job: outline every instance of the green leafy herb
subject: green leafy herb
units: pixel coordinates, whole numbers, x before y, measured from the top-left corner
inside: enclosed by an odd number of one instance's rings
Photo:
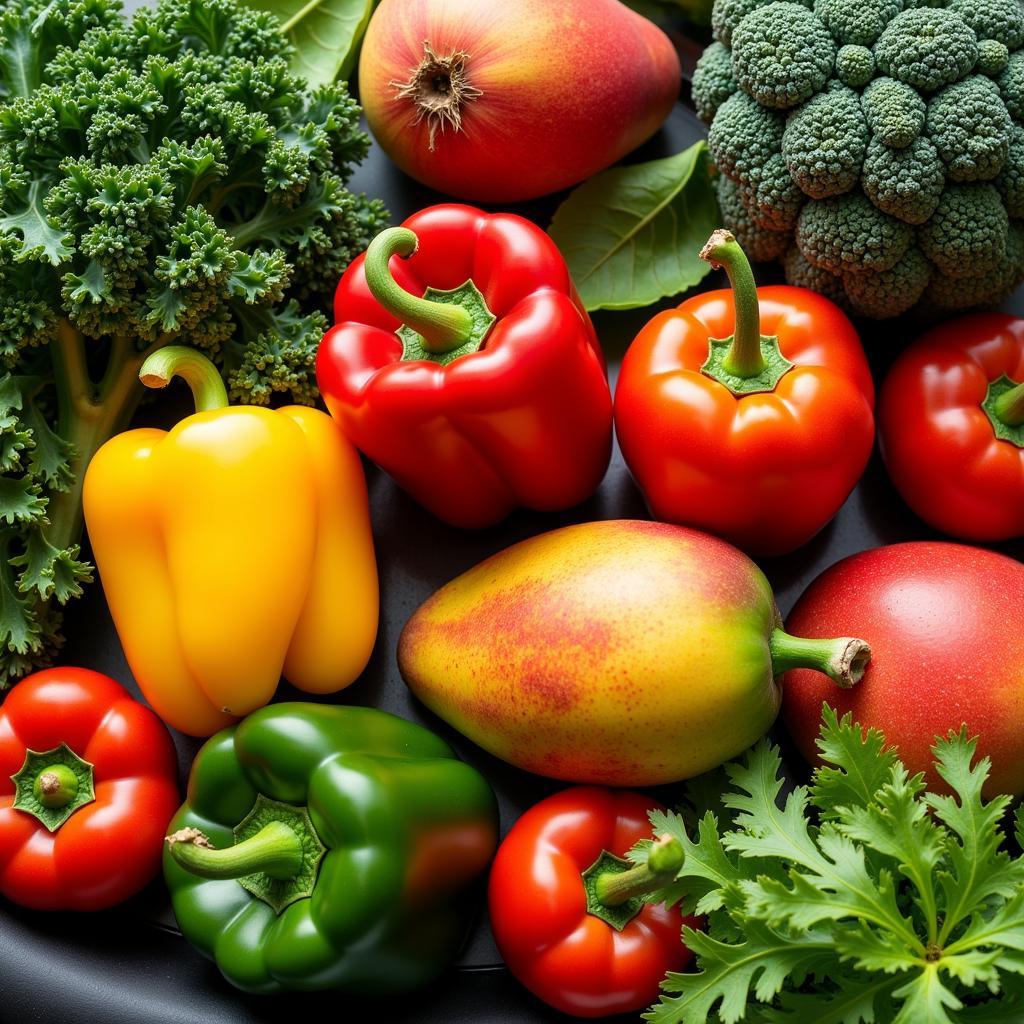
[[[703,141],[674,156],[602,172],[575,189],[556,211],[549,232],[566,259],[586,309],[606,308],[625,309],[649,305],[667,296],[676,295],[697,284],[712,269],[698,255],[711,232],[718,226],[718,209],[710,177],[707,146]]]
[[[1024,860],[1005,851],[1002,824],[1011,799],[981,797],[990,766],[987,757],[973,763],[977,743],[963,730],[935,743],[936,770],[950,794],[927,793],[923,774],[911,777],[878,731],[861,729],[826,706],[818,745],[825,765],[817,770],[812,787],[797,787],[784,797],[779,750],[763,740],[740,761],[727,766],[730,784],[722,798],[726,811],[705,811],[694,830],[681,813],[652,812],[653,833],[674,835],[684,847],[685,859],[676,881],[648,899],[682,904],[683,910],[707,915],[708,932],[684,929],[683,940],[698,957],[695,973],[669,973],[660,1002],[644,1016],[655,1024],[738,1024],[983,1024],[1024,1019]],[[643,861],[650,844],[645,842],[632,851],[632,860]],[[1017,833],[1024,831],[1024,816],[1017,812]]]
[[[116,0],[0,0],[0,466],[0,688],[51,658],[61,642],[59,606],[79,595],[92,570],[80,556],[82,478],[87,462],[108,437],[126,426],[143,393],[137,374],[147,355],[168,344],[193,344],[218,362],[236,399],[263,405],[280,395],[308,404],[316,400],[315,353],[327,322],[321,311],[341,272],[387,221],[382,204],[351,194],[344,185],[369,144],[358,126],[359,109],[342,84],[310,89],[288,70],[293,51],[273,18],[226,0],[166,0],[126,21]]]
[[[292,72],[306,79],[313,87],[350,77],[354,68],[357,52],[378,0],[243,0],[248,6],[275,16],[280,20],[282,30],[295,48],[291,63]]]

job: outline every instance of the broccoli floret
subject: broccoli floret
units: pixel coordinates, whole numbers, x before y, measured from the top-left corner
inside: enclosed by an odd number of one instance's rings
[[[909,146],[922,132],[926,117],[926,104],[912,87],[895,79],[884,77],[873,80],[865,89],[861,97],[862,107],[870,130],[874,137],[887,146],[897,148]]]
[[[1018,0],[948,0],[947,9],[960,17],[975,33],[978,40],[995,40],[1010,49],[1017,49],[1024,41],[1024,10]]]
[[[894,149],[886,146],[874,138],[869,145],[863,168],[862,185],[865,193],[878,209],[909,224],[922,224],[934,213],[945,185],[943,165],[935,148],[927,138],[921,137],[904,149]]]
[[[712,121],[721,105],[737,90],[737,85],[733,76],[730,51],[721,43],[713,42],[703,53],[697,62],[692,79],[691,95],[698,116],[708,124]]]
[[[1009,216],[1013,218],[1024,218],[1024,128],[1015,124],[1012,128],[1008,158],[1001,172],[994,181],[994,185],[1000,193]]]
[[[973,67],[977,59],[977,41],[974,31],[954,12],[940,8],[907,10],[896,16],[881,34],[875,46],[875,57],[878,68],[885,74],[925,91],[933,91],[966,75]]]
[[[760,6],[764,5],[770,0],[714,0],[712,8],[711,21],[712,33],[716,41],[725,46],[731,46],[732,34],[744,17]]]
[[[743,92],[737,92],[724,101],[714,119],[709,132],[708,143],[712,159],[720,171],[740,182],[744,182],[774,154],[780,153],[785,121],[783,115],[761,106]]]
[[[739,187],[732,179],[720,174],[716,181],[716,192],[724,226],[730,230],[749,257],[758,262],[772,261],[781,257],[791,242],[791,229],[776,231],[764,228],[755,223],[749,214],[740,195]]]
[[[992,184],[971,183],[948,185],[932,218],[918,229],[919,244],[927,257],[945,274],[951,277],[965,277],[988,273],[996,270],[1006,253],[1009,217],[996,188]]]
[[[782,138],[782,154],[794,182],[805,194],[814,198],[823,198],[849,191],[859,178],[869,138],[867,125],[857,93],[834,81],[827,91],[817,94],[790,114]]]
[[[831,75],[835,61],[836,47],[824,25],[806,8],[799,4],[779,0],[748,14],[738,25],[732,36],[733,71],[738,85],[763,106],[787,110],[808,98],[822,88]]]
[[[815,0],[814,13],[828,29],[837,45],[853,44],[868,47],[874,43],[886,26],[903,8],[902,0]]]
[[[791,245],[783,259],[783,265],[786,281],[791,285],[816,291],[844,308],[848,308],[848,302],[842,282],[842,278],[838,275],[809,263],[796,245]]]
[[[930,311],[938,314],[958,312],[977,306],[998,304],[1004,301],[1016,288],[1024,274],[1024,226],[1011,221],[1008,232],[1004,258],[993,271],[954,276],[933,271],[929,284],[922,299]]]
[[[847,44],[841,47],[837,53],[835,65],[835,74],[837,79],[844,84],[853,88],[858,88],[866,84],[872,79],[875,69],[874,57],[871,50],[864,46]]]
[[[845,273],[842,278],[847,297],[853,310],[861,315],[876,319],[882,319],[901,315],[914,306],[920,299],[929,281],[932,268],[917,246],[911,246],[899,261],[889,270],[873,273]]]
[[[946,165],[946,176],[955,181],[989,180],[999,173],[1008,155],[1011,120],[995,83],[985,76],[974,75],[947,86],[934,95],[928,105],[926,124],[928,134]]]
[[[805,197],[793,181],[781,154],[776,153],[767,158],[761,166],[754,169],[747,181],[738,183],[738,190],[752,220],[762,228],[780,231],[793,229]]]
[[[1012,118],[1018,121],[1024,121],[1024,51],[1018,51],[1010,55],[1005,70],[998,76],[997,83],[1004,103]]]
[[[805,258],[814,265],[834,273],[877,271],[888,270],[900,260],[911,244],[913,233],[909,226],[877,209],[863,193],[857,192],[820,200],[809,200],[800,213],[796,228],[796,242]]]
[[[1006,67],[1009,60],[1009,51],[1003,43],[990,39],[979,41],[978,48],[978,58],[974,69],[979,73],[994,77],[1000,74]]]

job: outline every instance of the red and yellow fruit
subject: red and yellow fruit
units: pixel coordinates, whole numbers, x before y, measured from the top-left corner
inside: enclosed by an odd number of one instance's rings
[[[382,0],[366,32],[359,68],[359,91],[371,131],[392,160],[411,176],[439,191],[464,199],[504,202],[533,198],[570,186],[611,164],[652,136],[668,115],[680,91],[680,64],[672,43],[660,29],[616,0],[499,0]]]
[[[412,616],[399,639],[399,667],[414,693],[446,721],[488,751],[525,770],[570,781],[639,786],[664,783],[700,774],[744,750],[771,726],[782,698],[776,675],[797,663],[825,670],[842,685],[853,684],[870,652],[859,640],[804,641],[783,632],[769,584],[755,564],[728,543],[687,528],[642,521],[606,521],[573,526],[535,537],[497,554],[443,587]]]

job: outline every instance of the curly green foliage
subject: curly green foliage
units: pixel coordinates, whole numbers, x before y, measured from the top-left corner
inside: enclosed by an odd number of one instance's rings
[[[1007,161],[994,183],[1001,196],[1010,218],[1024,218],[1024,127],[1015,124],[1012,130]]]
[[[918,247],[912,245],[897,263],[888,270],[875,273],[845,273],[841,279],[850,305],[857,314],[876,319],[890,318],[905,313],[919,301],[931,277],[931,266]]]
[[[780,258],[785,252],[791,241],[791,229],[779,231],[763,228],[752,219],[742,199],[739,187],[733,180],[720,174],[715,183],[720,212],[731,226],[731,231],[749,258],[758,262],[766,262]]]
[[[747,182],[770,157],[781,152],[782,139],[785,126],[784,116],[759,104],[745,93],[737,92],[724,101],[715,116],[708,135],[708,145],[713,161],[720,171],[740,182]]]
[[[796,241],[805,258],[814,265],[834,273],[849,272],[877,272],[889,270],[901,259],[911,244],[913,233],[908,225],[882,212],[861,193],[849,193],[841,196],[808,201],[801,211],[796,228]]]
[[[841,46],[837,53],[835,64],[835,76],[843,84],[853,88],[859,88],[871,81],[875,71],[875,64],[872,51],[864,46],[849,44]]]
[[[945,274],[951,277],[966,277],[995,271],[1005,257],[1009,224],[1007,211],[996,188],[990,184],[971,183],[948,186],[941,197],[935,213],[919,230],[919,243],[926,256]]]
[[[947,9],[929,9],[906,10],[893,19],[880,36],[875,47],[876,62],[881,72],[924,91],[933,91],[964,76],[973,68],[977,58],[977,39],[973,30],[957,14]]]
[[[947,9],[958,15],[975,33],[979,40],[995,40],[1009,49],[1016,49],[1024,43],[1024,8],[1015,0],[948,0]]]
[[[814,0],[814,12],[831,34],[838,46],[850,44],[867,47],[874,43],[887,25],[903,8],[902,0]]]
[[[911,86],[892,78],[883,77],[874,80],[864,89],[861,99],[863,110],[871,133],[880,142],[887,146],[897,148],[909,146],[921,133],[925,125],[927,108],[925,102]]]
[[[703,53],[697,62],[692,78],[691,93],[694,106],[699,117],[709,123],[727,98],[736,92],[737,86],[732,72],[731,53],[724,45],[714,41]]]
[[[833,71],[836,48],[827,30],[814,14],[801,4],[777,0],[751,12],[738,25],[732,35],[733,72],[739,86],[760,104],[777,109],[788,109],[807,99],[823,87]]]
[[[999,173],[1008,155],[1011,120],[995,83],[986,76],[974,75],[947,86],[934,95],[928,105],[926,124],[928,134],[945,164],[947,177],[955,181],[989,180]]]
[[[792,179],[802,192],[814,198],[823,198],[849,191],[859,179],[869,139],[867,125],[858,96],[853,90],[833,82],[827,91],[819,93],[796,109],[788,118],[782,140],[782,153]]]
[[[60,642],[58,605],[76,596],[91,570],[78,557],[82,471],[95,450],[128,420],[139,398],[138,370],[147,354],[170,342],[200,347],[219,364],[238,399],[265,404],[278,396],[310,404],[316,397],[313,355],[324,330],[323,306],[343,269],[387,221],[382,205],[351,194],[345,184],[369,143],[358,127],[359,109],[342,84],[311,91],[288,71],[291,49],[274,18],[227,0],[162,0],[157,7],[123,19],[117,0],[0,1],[0,353],[10,373],[0,384],[0,533],[5,559],[0,574],[0,685],[46,659]]]
[[[864,192],[877,208],[909,224],[924,224],[936,209],[945,186],[943,164],[936,149],[927,138],[918,138],[907,148],[894,149],[880,143],[876,137],[871,140],[864,163],[862,182]]]

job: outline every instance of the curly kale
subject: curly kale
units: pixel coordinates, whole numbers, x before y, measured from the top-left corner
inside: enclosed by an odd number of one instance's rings
[[[0,542],[5,558],[0,577],[0,686],[47,660],[60,643],[60,606],[80,593],[92,570],[80,557],[82,475],[90,457],[109,436],[126,426],[142,394],[137,372],[147,355],[170,342],[200,347],[220,365],[235,399],[266,404],[278,394],[306,404],[316,400],[314,356],[326,322],[320,311],[340,273],[387,220],[380,203],[350,194],[344,184],[369,143],[358,127],[359,109],[342,85],[310,90],[287,70],[291,51],[273,18],[228,0],[167,0],[126,20],[116,0],[0,0],[0,354],[7,372],[0,379]]]
[[[702,59],[701,87],[695,91],[699,113],[708,122],[711,157],[730,185],[719,183],[725,226],[735,231],[773,233],[756,239],[760,253],[781,252],[788,281],[816,288],[866,317],[896,316],[916,306],[949,312],[999,300],[1024,279],[1024,260],[1018,257],[1016,220],[1024,221],[1024,4],[1019,0],[811,0],[800,5],[782,0],[717,0],[712,19],[717,40]],[[970,282],[959,290],[949,281]]]

